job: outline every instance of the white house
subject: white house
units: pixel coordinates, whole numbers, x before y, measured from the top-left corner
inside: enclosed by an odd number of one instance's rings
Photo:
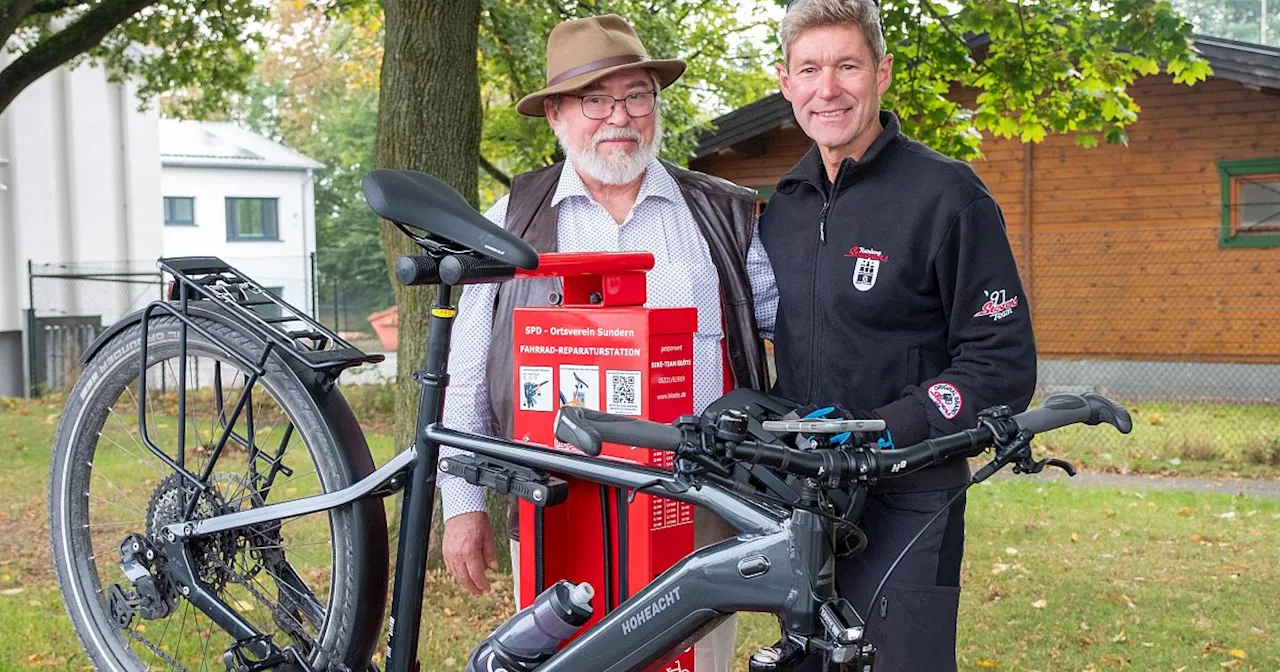
[[[0,246],[0,395],[22,395],[28,362],[23,336],[29,300],[28,264],[76,263],[81,271],[113,273],[129,270],[122,260],[157,259],[162,253],[162,205],[157,113],[153,110],[141,111],[131,85],[110,83],[103,69],[90,67],[70,69],[63,66],[30,85],[0,116]],[[156,296],[155,288],[123,282],[96,284],[90,281],[59,283],[52,281],[37,288],[36,302],[43,311],[68,319],[91,318],[107,324]],[[0,68],[12,57],[0,49]]]
[[[315,247],[313,172],[322,165],[232,124],[162,121],[153,106],[141,110],[133,85],[110,83],[103,68],[58,68],[27,88],[0,116],[0,396],[23,395],[29,381],[74,380],[75,361],[87,338],[126,314],[159,297],[155,260],[164,256],[211,255],[221,257],[303,310],[312,309],[311,254]],[[49,330],[62,330],[58,347],[50,346]],[[0,68],[13,57],[0,50]],[[73,274],[79,279],[38,276]],[[23,337],[34,329],[38,339]]]
[[[163,248],[165,256],[203,255],[220,257],[294,306],[308,312],[312,310],[311,259],[316,246],[313,172],[324,165],[232,123],[165,120],[159,121],[161,171],[160,180],[164,211]]]

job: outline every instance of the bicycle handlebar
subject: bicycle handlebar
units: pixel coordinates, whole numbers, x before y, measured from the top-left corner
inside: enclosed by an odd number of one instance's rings
[[[588,455],[599,456],[604,442],[671,451],[678,450],[684,437],[681,430],[671,425],[590,410],[581,407],[565,406],[559,409],[554,420],[555,438],[574,445]]]
[[[871,445],[860,451],[838,448],[803,450],[780,445],[749,442],[737,443],[732,450],[732,457],[745,462],[756,463],[797,475],[839,482],[855,478],[895,478],[958,456],[972,456],[992,445],[996,438],[991,425],[985,423],[980,426],[899,449],[882,449]],[[674,451],[682,445],[684,432],[674,426],[574,407],[561,407],[556,420],[556,438],[574,445],[591,455],[599,455],[603,442]],[[1099,394],[1054,394],[1040,406],[1010,418],[1018,430],[1035,434],[1077,423],[1092,425],[1107,422],[1124,434],[1132,430],[1132,420],[1124,408]]]

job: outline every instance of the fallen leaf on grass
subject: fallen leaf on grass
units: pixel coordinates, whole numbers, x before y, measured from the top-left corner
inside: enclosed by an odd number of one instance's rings
[[[1117,515],[1116,511],[1110,509],[1106,507],[1101,507],[1100,512],[1104,517],[1109,518],[1113,518]]]
[[[1043,609],[1047,607],[1047,600],[1041,599],[1032,603],[1032,607],[1036,609]]]
[[[1232,669],[1240,665],[1242,661],[1238,659],[1227,661],[1220,663],[1220,667],[1227,669]]]
[[[450,608],[446,607],[443,609],[445,616],[450,617],[454,616],[456,612]]]
[[[20,594],[25,591],[26,588],[18,587],[16,588],[12,588],[0,590],[0,595],[7,596],[15,596]]]
[[[998,660],[980,659],[975,660],[975,665],[979,668],[990,669],[998,667]]]
[[[1229,653],[1234,657],[1245,661],[1248,657],[1247,651],[1240,649],[1232,649]]]
[[[1175,514],[1181,517],[1189,517],[1194,513],[1194,509],[1190,507],[1181,507]]]
[[[1075,543],[1079,541],[1079,537],[1078,534],[1073,532],[1070,536],[1070,542]]]

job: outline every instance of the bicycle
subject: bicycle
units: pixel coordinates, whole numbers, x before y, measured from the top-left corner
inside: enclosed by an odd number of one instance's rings
[[[792,420],[788,402],[750,391],[732,392],[703,414],[667,425],[564,406],[556,418],[556,436],[582,450],[572,452],[459,432],[439,425],[451,333],[453,289],[466,284],[507,280],[539,263],[533,248],[481,217],[450,187],[420,172],[373,171],[362,185],[373,210],[414,240],[426,254],[401,258],[395,273],[402,284],[436,286],[425,367],[415,376],[421,386],[414,444],[376,468],[360,426],[334,381],[345,368],[377,361],[217,258],[162,259],[158,266],[174,280],[163,299],[113,325],[89,348],[59,423],[50,475],[50,532],[57,580],[74,627],[94,666],[106,670],[207,669],[211,660],[231,670],[371,670],[387,593],[389,546],[383,497],[403,495],[386,654],[387,671],[415,671],[428,545],[431,526],[439,445],[451,445],[474,453],[445,460],[438,468],[546,507],[564,500],[564,475],[705,506],[737,528],[739,537],[696,550],[562,648],[505,663],[511,671],[640,670],[675,656],[700,634],[738,610],[777,613],[783,638],[753,656],[753,669],[785,670],[806,654],[818,653],[853,670],[868,670],[875,653],[857,610],[835,596],[831,540],[857,530],[848,523],[868,485],[942,460],[996,451],[974,482],[1009,464],[1023,473],[1070,464],[1033,458],[1029,445],[1034,434],[1077,422],[1132,428],[1126,410],[1097,395],[1056,395],[1034,410],[1013,416],[1002,406],[987,410],[978,427],[897,450],[831,440],[839,432],[878,429],[871,421]],[[676,452],[672,471],[592,458],[605,441]],[[501,642],[491,636],[473,652],[502,650]]]

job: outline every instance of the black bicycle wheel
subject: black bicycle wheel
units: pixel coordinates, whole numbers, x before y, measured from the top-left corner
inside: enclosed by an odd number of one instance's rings
[[[341,489],[370,471],[373,463],[360,436],[344,402],[308,386],[276,353],[267,358],[262,376],[256,379],[221,346],[188,329],[186,394],[178,394],[181,330],[176,317],[153,318],[148,331],[147,393],[138,390],[141,326],[124,330],[94,355],[71,392],[57,431],[49,487],[50,532],[57,580],[75,630],[95,666],[105,670],[223,670],[225,654],[250,653],[185,598],[168,576],[158,537],[165,526]],[[385,602],[387,541],[381,500],[363,500],[331,511],[247,527],[194,540],[187,544],[194,574],[229,607],[280,647],[293,646],[321,670],[363,669],[374,646]],[[263,343],[222,322],[196,316],[195,322],[253,363],[261,361]],[[153,446],[177,462],[179,429],[184,424],[183,464],[192,475],[209,474],[198,489],[154,453]],[[144,577],[124,557],[131,548],[143,557]]]

